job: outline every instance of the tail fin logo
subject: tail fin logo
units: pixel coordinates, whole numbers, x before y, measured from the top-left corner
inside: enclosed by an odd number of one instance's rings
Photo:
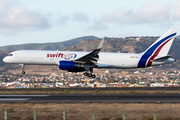
[[[142,56],[138,64],[138,68],[146,67],[151,66],[152,62],[157,55],[158,57],[158,55],[161,50],[169,41],[173,40],[174,36],[175,38],[176,33],[172,33],[174,34],[171,34],[166,37],[165,37],[157,42],[146,51],[145,52]]]

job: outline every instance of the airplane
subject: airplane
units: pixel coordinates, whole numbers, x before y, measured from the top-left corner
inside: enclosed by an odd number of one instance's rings
[[[171,57],[173,56],[168,55],[169,50],[177,33],[177,29],[171,28],[169,30],[160,37],[147,49],[144,52],[140,53],[115,53],[99,52],[102,48],[104,42],[104,38],[102,40],[97,48],[90,52],[74,51],[63,51],[31,50],[20,50],[12,52],[6,56],[3,60],[6,63],[14,64],[18,64],[21,65],[22,69],[22,74],[25,74],[24,67],[26,65],[55,65],[59,67],[59,69],[66,70],[70,72],[81,72],[85,71],[84,75],[89,77],[90,78],[95,78],[96,76],[93,72],[94,67],[95,68],[107,68],[124,69],[143,68],[147,67],[154,66],[171,63],[177,61]]]

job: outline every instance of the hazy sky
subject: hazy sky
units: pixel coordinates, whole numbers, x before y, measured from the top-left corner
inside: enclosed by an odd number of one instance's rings
[[[179,28],[180,32],[180,0],[0,0],[0,46],[10,45],[14,44],[37,43],[54,42],[58,42],[68,40],[73,38],[85,36],[92,35],[99,37],[114,37],[137,36],[160,36],[170,28]]]

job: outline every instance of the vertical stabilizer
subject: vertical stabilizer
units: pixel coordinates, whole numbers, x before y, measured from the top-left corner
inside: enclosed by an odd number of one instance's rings
[[[170,29],[159,38],[144,52],[144,54],[151,55],[155,52],[158,52],[157,54],[159,55],[157,56],[165,56],[167,55],[172,44],[176,34],[177,34],[177,29],[172,28]]]
[[[168,53],[170,48],[177,33],[177,29],[172,28],[170,29],[159,38],[146,50],[144,50],[146,51],[141,54],[143,54],[138,64],[138,67],[144,67],[149,66],[151,61],[157,56],[162,57],[167,56]],[[149,64],[148,62],[149,60]],[[149,65],[146,65],[147,64]]]

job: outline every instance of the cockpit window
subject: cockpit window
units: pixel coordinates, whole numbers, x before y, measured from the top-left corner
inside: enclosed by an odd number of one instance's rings
[[[8,54],[8,56],[13,56],[13,54]]]

